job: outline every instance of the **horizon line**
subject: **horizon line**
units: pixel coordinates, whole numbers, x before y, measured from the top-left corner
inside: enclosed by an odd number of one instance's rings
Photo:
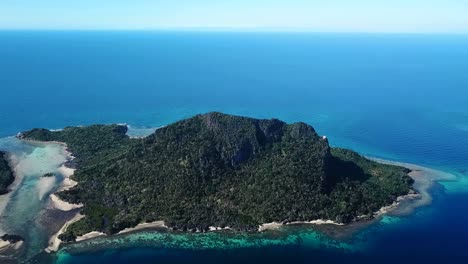
[[[84,31],[93,32],[101,31],[116,32],[154,32],[197,32],[204,33],[202,32],[225,33],[299,33],[322,34],[355,34],[390,35],[468,35],[468,31],[390,31],[372,31],[332,30],[328,31],[324,30],[317,30],[306,28],[255,27],[171,27],[149,28],[0,28],[0,31],[4,32],[7,31],[11,32],[14,31],[33,31],[38,32],[53,31],[57,32],[64,31],[70,32],[74,31],[79,32],[86,32]]]

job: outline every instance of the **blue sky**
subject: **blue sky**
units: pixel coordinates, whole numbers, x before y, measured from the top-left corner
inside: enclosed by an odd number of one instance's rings
[[[0,29],[191,29],[195,28],[212,29],[275,30],[289,30],[327,32],[379,32],[468,33],[468,0],[324,0],[320,1],[308,0],[235,0],[228,1],[218,0],[168,0],[164,1],[154,0],[0,0]]]

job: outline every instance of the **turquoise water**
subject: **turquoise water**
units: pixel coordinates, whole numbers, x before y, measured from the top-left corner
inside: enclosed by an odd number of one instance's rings
[[[12,155],[13,165],[15,169],[16,179],[14,185],[18,186],[16,190],[4,196],[0,197],[0,233],[4,233],[20,235],[25,239],[24,252],[25,257],[30,258],[41,252],[47,245],[50,234],[46,231],[48,211],[47,208],[49,195],[55,191],[63,179],[58,170],[62,163],[66,161],[66,155],[62,146],[56,145],[46,145],[26,143],[11,137],[0,139],[0,149],[8,151]],[[48,172],[56,173],[57,177],[40,177]],[[57,221],[58,219],[51,218]]]
[[[12,32],[0,32],[0,106],[0,136],[6,137],[34,127],[59,128],[70,125],[83,125],[95,123],[127,123],[141,133],[141,129],[159,127],[200,112],[217,111],[263,118],[276,117],[289,122],[304,121],[314,126],[319,133],[328,137],[333,145],[354,149],[369,156],[417,164],[457,175],[457,181],[436,184],[431,190],[434,200],[431,206],[418,209],[411,216],[386,218],[345,241],[331,241],[306,228],[290,229],[254,241],[255,247],[239,238],[243,247],[235,247],[228,235],[203,235],[191,237],[189,247],[175,246],[168,241],[184,235],[149,233],[151,243],[137,235],[133,243],[106,240],[98,246],[74,248],[81,244],[64,248],[59,254],[58,263],[106,263],[202,262],[215,263],[229,259],[233,262],[302,262],[339,263],[343,261],[434,262],[438,260],[464,262],[468,259],[465,247],[468,242],[468,233],[465,224],[468,219],[468,67],[468,36],[331,34],[253,33],[128,32]],[[214,242],[221,240],[228,242],[213,247],[197,246],[196,240]]]

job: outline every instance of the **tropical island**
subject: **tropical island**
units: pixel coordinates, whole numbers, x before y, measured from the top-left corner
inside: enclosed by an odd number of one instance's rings
[[[159,129],[146,138],[129,138],[125,125],[95,125],[84,127],[68,127],[59,131],[35,129],[21,133],[18,137],[25,140],[65,143],[75,158],[72,164],[77,167],[72,179],[79,184],[56,194],[60,199],[73,204],[82,204],[81,213],[84,217],[71,224],[59,238],[64,241],[74,241],[78,237],[94,231],[110,234],[144,223],[163,221],[166,226],[177,230],[190,231],[206,231],[214,227],[245,231],[257,231],[262,224],[274,222],[284,223],[323,220],[341,224],[345,224],[364,218],[371,218],[383,207],[393,204],[399,197],[414,193],[412,186],[413,180],[407,175],[411,170],[398,166],[382,164],[365,158],[350,150],[330,147],[327,138],[319,136],[311,126],[304,123],[288,124],[276,119],[264,120],[235,116],[214,112],[183,120]]]
[[[9,164],[8,160],[7,153],[0,151],[0,195],[2,195],[8,193],[8,186],[12,184],[14,181],[14,174]]]

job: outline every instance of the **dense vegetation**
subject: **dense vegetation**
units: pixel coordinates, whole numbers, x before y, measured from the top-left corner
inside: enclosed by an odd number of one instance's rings
[[[126,127],[115,125],[106,126],[72,127],[52,132],[41,128],[22,133],[24,139],[66,142],[78,161],[78,169],[73,177],[79,184],[74,188],[58,195],[66,201],[84,204],[83,213],[88,216],[71,226],[60,238],[69,242],[79,235],[96,230],[111,234],[144,221],[164,220],[171,227],[183,230],[207,230],[210,226],[229,227],[241,230],[257,230],[259,224],[275,221],[308,221],[318,219],[330,219],[347,224],[362,215],[371,215],[383,206],[390,204],[399,196],[407,194],[411,189],[412,180],[407,174],[408,170],[400,167],[380,164],[369,160],[349,150],[329,148],[327,139],[318,136],[312,127],[303,123],[287,124],[278,120],[260,120],[217,113],[209,113],[184,120],[160,129],[144,139],[130,139],[126,134]]]
[[[19,242],[20,241],[24,241],[24,240],[21,236],[15,235],[4,234],[3,236],[0,236],[0,239],[4,241],[7,241],[14,244],[15,243]]]
[[[14,180],[14,174],[12,170],[9,165],[7,158],[7,154],[3,152],[0,151],[0,195],[6,194],[8,191],[8,187]]]

